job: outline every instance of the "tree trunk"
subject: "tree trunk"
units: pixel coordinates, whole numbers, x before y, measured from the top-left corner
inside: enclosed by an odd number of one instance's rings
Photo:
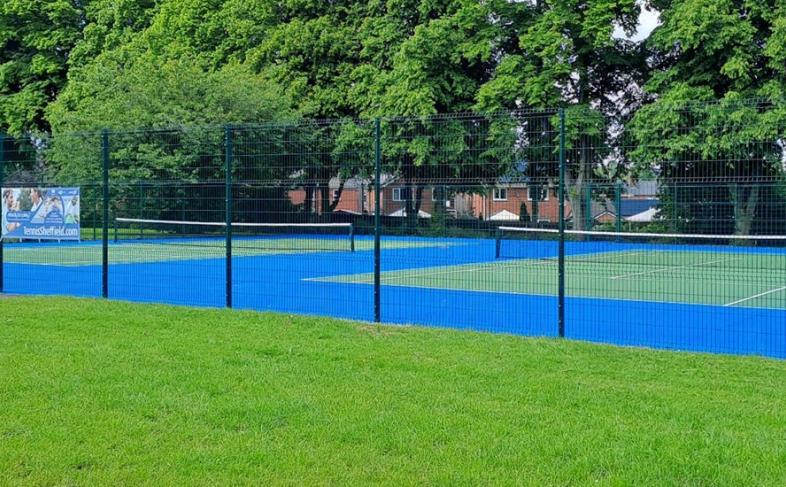
[[[416,185],[415,198],[415,204],[414,213],[416,218],[418,217],[422,204],[423,194],[424,190],[424,186],[421,184]]]
[[[565,172],[565,188],[566,198],[570,206],[573,220],[572,227],[573,230],[584,230],[584,221],[585,217],[584,206],[584,198],[582,198],[584,183],[584,176],[581,171],[575,180],[567,169]],[[567,211],[564,213],[567,215]]]
[[[340,201],[340,199],[344,189],[345,182],[342,180],[339,185],[338,189],[337,190],[336,198],[332,201],[329,207],[329,211],[331,212],[335,211],[335,210],[338,205]],[[361,213],[362,211],[362,200],[361,202]],[[361,188],[361,195],[362,193],[362,186]]]
[[[329,185],[326,181],[322,183],[319,183],[320,205],[320,214],[323,215],[328,214],[330,205],[329,196]]]
[[[531,205],[532,209],[530,222],[531,221],[533,227],[538,227],[539,213],[540,193],[541,195],[542,188],[539,184],[534,184],[531,188],[526,189],[529,191],[531,198]],[[523,217],[524,212],[521,210],[521,214]],[[526,206],[523,207],[526,209]]]
[[[314,188],[310,185],[306,185],[304,189],[305,191],[305,195],[303,207],[305,213],[308,214],[312,213],[313,204]]]
[[[432,189],[432,200],[434,201],[434,205],[433,216],[442,217],[443,214],[446,213],[446,206],[447,192],[445,186],[434,186]]]
[[[758,203],[760,189],[756,184],[749,188],[741,188],[736,185],[732,185],[729,189],[734,210],[734,215],[735,235],[750,235],[755,214]]]

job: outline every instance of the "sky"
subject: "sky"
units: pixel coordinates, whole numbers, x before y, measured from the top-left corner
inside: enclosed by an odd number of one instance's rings
[[[643,6],[639,18],[639,23],[637,31],[633,36],[627,36],[623,30],[619,27],[616,28],[613,35],[617,38],[624,38],[638,42],[647,38],[651,33],[659,24],[659,13],[656,11],[647,9],[647,8]]]

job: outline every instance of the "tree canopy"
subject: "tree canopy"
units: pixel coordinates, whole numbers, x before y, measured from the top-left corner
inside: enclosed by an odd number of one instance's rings
[[[662,198],[668,200],[674,178],[725,177],[737,180],[714,194],[695,197],[727,200],[739,224],[733,231],[747,233],[764,195],[743,182],[783,183],[783,128],[786,123],[786,3],[779,0],[386,0],[9,0],[0,4],[0,131],[11,135],[63,133],[88,130],[201,126],[231,123],[295,122],[296,127],[276,142],[321,154],[302,175],[310,206],[330,210],[327,180],[368,174],[368,159],[340,157],[349,146],[365,154],[370,126],[351,122],[331,125],[299,120],[409,117],[384,124],[385,137],[391,141],[384,150],[387,171],[409,181],[407,209],[418,209],[423,180],[439,176],[520,177],[548,186],[555,176],[556,108],[567,112],[567,187],[575,228],[581,228],[591,206],[589,182],[657,176],[665,189]],[[660,24],[647,39],[633,41],[642,7],[659,12]],[[471,111],[497,114],[487,119],[425,118],[434,115]],[[61,169],[87,175],[78,158],[61,158]],[[532,110],[535,117],[503,116],[518,110]],[[696,127],[686,135],[679,128]]]

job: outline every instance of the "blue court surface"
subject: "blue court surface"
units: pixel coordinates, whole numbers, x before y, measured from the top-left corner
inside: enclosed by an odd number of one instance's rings
[[[567,242],[565,332],[567,338],[622,345],[734,354],[751,354],[786,359],[786,248],[692,245],[612,244],[608,242]],[[558,336],[557,241],[525,241],[506,244],[502,258],[495,258],[495,239],[384,237],[381,258],[381,318],[384,323],[435,326],[537,336]],[[278,236],[275,243],[237,240],[232,261],[232,295],[234,307],[372,321],[374,317],[373,238],[356,236],[356,252],[349,251],[344,240]],[[226,264],[220,240],[123,240],[109,245],[109,297],[114,299],[210,307],[224,307],[226,296]],[[100,296],[102,291],[101,245],[96,242],[56,243],[6,243],[4,247],[4,289],[6,293]]]

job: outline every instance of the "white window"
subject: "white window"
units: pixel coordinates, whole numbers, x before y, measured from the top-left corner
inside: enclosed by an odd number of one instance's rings
[[[444,203],[446,208],[450,208],[451,206],[451,202],[449,198],[448,197],[447,192],[445,189],[441,188],[432,188],[432,194],[431,198],[432,202],[437,202],[439,199],[439,192],[444,190],[445,194],[445,199]]]
[[[539,195],[538,201],[549,201],[549,188],[546,186],[537,186],[537,189],[540,194]],[[527,189],[527,197],[528,201],[533,201],[533,196],[536,187],[529,186]]]
[[[493,200],[496,201],[507,201],[508,197],[507,188],[495,188],[493,194]]]
[[[401,202],[406,200],[409,193],[409,188],[393,188],[393,201]]]

